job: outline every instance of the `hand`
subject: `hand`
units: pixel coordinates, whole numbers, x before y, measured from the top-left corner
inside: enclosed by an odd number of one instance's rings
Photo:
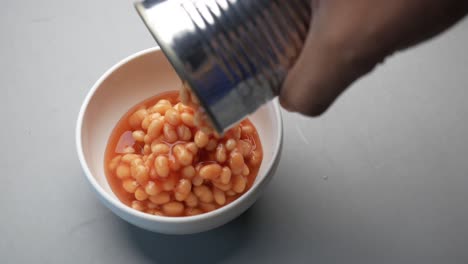
[[[448,28],[464,17],[468,10],[468,0],[463,0],[312,0],[312,17],[308,34],[303,49],[296,62],[289,72],[281,90],[280,99],[282,106],[291,111],[299,112],[311,116],[316,116],[322,114],[346,88],[359,78],[368,73],[377,65],[390,55],[434,36]]]

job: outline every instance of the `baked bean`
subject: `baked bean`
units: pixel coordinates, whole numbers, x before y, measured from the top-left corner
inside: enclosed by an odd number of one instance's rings
[[[136,159],[131,161],[130,167],[131,177],[135,179],[139,176],[140,180],[145,180],[144,178],[148,176],[148,173],[146,176],[141,174],[144,174],[144,171],[146,168],[142,159]],[[149,170],[148,171],[149,173]]]
[[[256,150],[251,153],[249,160],[250,165],[254,166],[258,166],[261,163],[262,159],[262,155],[260,151],[258,150]]]
[[[203,125],[202,125],[199,129],[205,133],[205,134],[209,135],[213,134],[214,136],[214,131],[213,130],[209,125],[205,124]],[[215,135],[215,138],[219,138],[220,137],[216,137]]]
[[[158,113],[154,113],[149,115],[144,118],[141,124],[141,126],[143,130],[147,130],[152,121],[160,118],[162,116]]]
[[[169,164],[168,160],[166,156],[165,156],[160,155],[156,157],[154,164],[154,166],[158,175],[163,178],[168,177],[169,173]]]
[[[239,140],[239,141],[237,145],[238,151],[245,157],[246,157],[251,153],[252,147],[250,143],[244,140]]]
[[[251,126],[249,125],[245,125],[241,127],[242,136],[243,134],[245,137],[250,136],[254,133],[254,128]]]
[[[216,164],[210,164],[202,167],[199,172],[200,177],[204,178],[202,179],[211,180],[217,178],[221,175],[222,169],[222,168],[220,165]]]
[[[140,156],[136,154],[125,154],[124,156],[123,154],[121,161],[126,163],[130,163],[133,159],[137,159],[141,157]]]
[[[135,167],[139,165],[143,165],[143,159],[139,157],[137,158],[135,158],[130,161],[130,165],[131,167]]]
[[[223,144],[218,144],[217,148],[216,149],[216,158],[217,162],[222,163],[224,163],[225,162],[227,157],[226,150],[226,149]]]
[[[132,167],[136,167],[135,168],[139,165],[143,165],[143,161],[142,158],[138,157],[139,158],[132,159],[130,163],[131,168]]]
[[[195,176],[196,172],[193,166],[191,165],[184,167],[181,172],[181,174],[184,178],[191,179]]]
[[[211,151],[215,150],[215,147],[216,149],[218,143],[216,139],[210,139],[208,142],[208,143],[205,148],[207,151]]]
[[[129,166],[122,164],[118,166],[116,170],[116,176],[120,179],[124,179],[130,177],[131,174]]]
[[[130,126],[134,129],[139,129],[143,120],[148,114],[148,113],[146,109],[142,109],[138,110],[133,114],[130,116],[129,121]]]
[[[232,151],[235,147],[236,149],[237,141],[235,139],[228,139],[225,144],[226,146],[227,151]]]
[[[165,120],[165,119],[164,115],[162,115],[159,113],[153,113],[149,115],[149,119],[150,123],[154,120],[158,120],[164,122]]]
[[[147,160],[149,161],[153,160],[154,162],[154,160],[158,155],[154,153],[151,153],[151,154],[147,156]]]
[[[245,164],[242,172],[243,177],[244,176],[248,176],[250,174],[250,170],[248,166],[246,165]]]
[[[177,134],[180,140],[187,141],[188,141],[192,138],[192,134],[190,129],[187,126],[183,125],[179,125],[177,128]]]
[[[168,105],[172,107],[172,104],[169,100],[165,99],[160,99],[158,102],[158,104],[164,104]]]
[[[189,107],[188,107],[184,104],[181,102],[177,103],[173,108],[177,110],[179,113],[180,114],[184,112],[187,112],[192,113],[193,111],[193,109]]]
[[[232,197],[230,196],[234,196],[238,194],[232,190],[229,190],[225,192],[226,195]]]
[[[193,109],[190,107],[181,103],[179,103],[177,108],[176,109],[181,113],[191,113],[191,114],[193,113]]]
[[[155,214],[153,213],[157,210],[152,209],[148,208],[150,209],[145,210],[145,213],[150,214]]]
[[[150,123],[150,124],[147,131],[147,136],[148,134],[149,138],[154,139],[160,136],[164,125],[164,122],[158,119],[154,120]],[[146,142],[146,140],[145,139],[145,143],[148,143],[150,142]]]
[[[134,193],[137,189],[139,185],[138,184],[135,180],[129,179],[123,181],[122,186],[125,191],[129,193]]]
[[[130,173],[131,177],[135,179],[136,173],[137,175],[136,166],[130,166]]]
[[[148,197],[148,195],[142,187],[138,187],[136,191],[135,192],[135,198],[140,201],[143,201],[147,199]]]
[[[202,185],[204,181],[203,178],[199,177],[201,176],[196,175],[196,176],[192,178],[192,183],[194,186],[198,186]]]
[[[168,123],[165,123],[163,129],[164,137],[167,142],[172,143],[177,141],[178,139],[177,133],[174,127]]]
[[[232,187],[232,190],[236,192],[237,193],[241,193],[245,190],[246,186],[247,183],[245,178],[241,175],[234,175]]]
[[[141,127],[143,130],[147,130],[152,120],[150,116],[146,116],[142,121],[141,123]]]
[[[223,205],[227,202],[226,201],[225,193],[219,189],[215,187],[213,187],[213,194],[215,202],[219,205]]]
[[[143,148],[143,153],[144,155],[148,155],[151,154],[151,149],[150,145],[146,144],[145,144]]]
[[[185,215],[190,216],[192,216],[199,215],[203,213],[203,211],[197,208],[193,208],[189,207],[185,209]]]
[[[150,155],[146,156],[146,160],[144,161],[144,165],[149,168],[151,168],[153,166],[155,157],[156,157],[156,155],[151,153]]]
[[[159,102],[151,108],[151,111],[154,113],[158,113],[162,115],[163,115],[167,112],[166,111],[172,108],[172,106],[169,101],[169,103],[162,102],[164,103]]]
[[[141,130],[136,130],[138,131],[133,131],[132,134],[133,139],[138,142],[144,142],[144,136],[146,135],[145,132]]]
[[[194,140],[195,143],[198,148],[202,148],[206,147],[209,141],[209,139],[208,135],[201,131],[197,131],[195,135]]]
[[[166,122],[167,122],[173,126],[176,126],[180,124],[181,120],[180,121],[180,116],[177,110],[176,110],[172,108],[165,112],[165,118]]]
[[[189,207],[197,207],[198,205],[198,199],[196,195],[192,192],[190,192],[187,196],[185,200],[185,204]]]
[[[179,216],[183,214],[184,210],[184,206],[182,203],[178,202],[171,202],[164,204],[162,207],[163,212],[167,215],[170,216]]]
[[[201,202],[208,203],[214,202],[213,201],[213,194],[211,190],[206,186],[204,185],[200,185],[202,186],[196,186],[192,189],[194,189],[194,194],[199,198]]]
[[[181,179],[178,184],[175,191],[181,193],[188,195],[190,193],[192,186],[192,182],[186,179]]]
[[[159,205],[164,204],[170,201],[171,200],[169,192],[161,192],[156,195],[152,196],[149,197],[149,200],[153,203]]]
[[[137,166],[136,167],[136,172],[134,176],[134,177],[136,180],[140,185],[144,185],[149,179],[149,169],[143,165],[139,165]]]
[[[144,205],[141,201],[135,200],[133,202],[132,200],[131,207],[134,209],[140,211],[144,211]]]
[[[219,189],[223,191],[229,191],[232,187],[232,182],[227,183],[229,184],[224,184],[216,182],[213,182],[213,185]]]
[[[191,181],[190,181],[186,179],[181,179],[177,185],[175,189],[175,196],[176,200],[180,201],[184,201],[190,193],[191,191],[192,185]]]
[[[149,180],[145,187],[145,192],[150,196],[152,196],[156,195],[162,191],[162,188],[154,182]]]
[[[129,147],[125,147],[122,152],[123,153],[135,153],[135,149],[133,147],[127,146]]]
[[[112,171],[116,170],[116,169],[120,162],[122,157],[121,155],[118,155],[114,157],[109,163],[108,167],[110,171]]]
[[[196,154],[198,153],[198,149],[197,145],[193,142],[189,142],[191,143],[188,143],[185,145],[186,149],[192,153],[192,154]]]
[[[232,173],[229,167],[223,167],[222,170],[220,177],[220,180],[221,184],[228,184],[230,182]]]
[[[175,200],[178,201],[182,202],[186,199],[186,195],[176,192],[175,191],[174,196]]]
[[[181,165],[186,166],[192,164],[193,158],[193,154],[186,149],[183,145],[180,144],[175,146],[174,145],[173,152],[174,155],[180,163]]]
[[[163,190],[167,191],[171,191],[175,189],[177,182],[177,178],[173,175],[169,176],[167,179],[163,181],[162,186]]]
[[[189,127],[195,127],[194,121],[194,117],[193,114],[184,112],[180,114],[181,119],[183,123]]]
[[[214,204],[210,203],[200,203],[199,206],[199,208],[205,212],[210,212],[215,210],[216,208],[216,206]]]
[[[170,149],[168,145],[164,143],[159,143],[155,141],[151,144],[151,152],[155,154],[156,155],[168,154],[170,151]]]
[[[148,135],[145,135],[144,138],[144,143],[147,144],[152,144],[150,143],[154,140]]]
[[[179,145],[175,145],[172,149],[172,153],[177,160],[183,165],[187,165],[192,163],[186,158],[191,158],[185,156],[189,154],[187,149],[181,144],[177,144]],[[184,164],[187,162],[189,164]],[[193,159],[193,154],[192,157]]]
[[[245,163],[244,164],[244,159],[242,154],[236,151],[233,152],[232,151],[230,157],[229,162],[229,166],[231,170],[234,175],[241,174]]]
[[[148,201],[147,206],[149,209],[155,209],[160,207],[158,205],[151,202],[149,202]]]

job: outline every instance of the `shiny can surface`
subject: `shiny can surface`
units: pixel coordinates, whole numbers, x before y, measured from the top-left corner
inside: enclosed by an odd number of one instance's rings
[[[183,81],[187,83],[202,105],[216,130],[221,133],[245,117],[276,96],[289,68],[297,57],[302,47],[310,19],[310,0],[146,0],[135,4],[137,11],[161,48]]]

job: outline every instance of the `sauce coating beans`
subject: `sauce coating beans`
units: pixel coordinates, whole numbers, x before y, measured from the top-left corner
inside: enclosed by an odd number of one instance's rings
[[[192,216],[209,212],[226,205],[238,198],[252,186],[261,164],[263,155],[261,143],[254,125],[247,119],[231,129],[222,137],[215,133],[199,108],[197,99],[184,88],[179,97],[179,91],[167,92],[146,100],[133,108],[118,122],[109,139],[105,156],[105,171],[112,190],[123,203],[136,210],[153,215],[175,217]]]

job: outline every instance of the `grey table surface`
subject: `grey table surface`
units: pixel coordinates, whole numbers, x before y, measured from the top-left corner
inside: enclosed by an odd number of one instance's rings
[[[308,119],[295,114],[284,113],[285,146],[277,174],[262,198],[246,213],[231,223],[210,232],[187,236],[168,236],[147,232],[124,222],[99,203],[82,173],[75,150],[74,135],[75,123],[80,105],[91,86],[105,70],[126,56],[155,44],[133,9],[131,0],[93,1],[25,0],[21,1],[3,1],[0,10],[0,84],[3,94],[0,98],[1,144],[0,169],[0,263],[468,263],[468,29],[467,19],[444,35],[411,51],[398,54],[343,95],[329,112],[317,119]]]

